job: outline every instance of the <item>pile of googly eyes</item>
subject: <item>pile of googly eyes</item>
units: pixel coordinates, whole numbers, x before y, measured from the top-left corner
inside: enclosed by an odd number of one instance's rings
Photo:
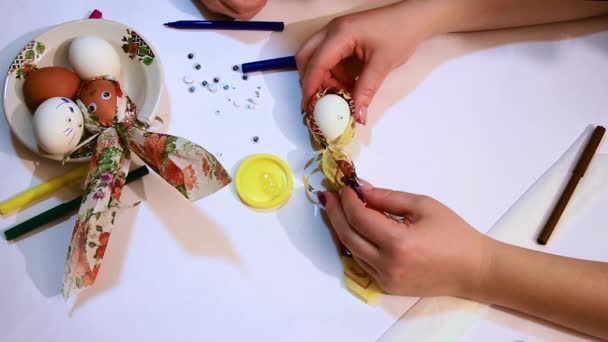
[[[203,89],[213,94],[224,95],[226,101],[236,108],[242,108],[248,110],[255,110],[260,104],[262,86],[257,86],[254,91],[243,94],[238,84],[234,83],[229,84],[223,81],[220,76],[214,76],[208,79],[199,79],[195,76],[204,68],[200,63],[195,61],[196,55],[191,52],[186,55],[188,60],[193,62],[192,66],[193,74],[185,74],[182,79],[187,86],[188,93],[196,93],[199,89]],[[240,68],[237,64],[231,67],[231,72],[240,72]],[[250,77],[246,74],[241,74],[240,81],[247,81]],[[216,115],[222,112],[216,110]]]

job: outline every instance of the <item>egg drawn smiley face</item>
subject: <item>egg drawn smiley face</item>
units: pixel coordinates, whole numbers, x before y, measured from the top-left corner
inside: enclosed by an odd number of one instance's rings
[[[110,125],[116,115],[117,99],[116,83],[109,80],[99,79],[85,84],[81,89],[79,97],[82,102],[90,113],[98,117],[99,121],[102,125]]]
[[[75,103],[70,100],[66,98],[60,97],[61,102],[56,107],[59,114],[64,116],[64,128],[62,132],[65,137],[69,139],[69,144],[72,145],[75,140],[77,143],[82,135],[83,127],[83,118],[81,113]]]
[[[61,154],[68,153],[77,146],[83,134],[84,126],[82,114],[77,105],[69,99],[62,97],[55,97],[45,101],[39,106],[34,115],[33,123],[35,136],[41,148],[51,154]]]

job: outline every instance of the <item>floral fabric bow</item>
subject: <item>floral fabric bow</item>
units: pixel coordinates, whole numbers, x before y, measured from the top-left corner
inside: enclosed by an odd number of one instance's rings
[[[193,201],[214,193],[230,183],[232,179],[216,158],[202,147],[183,138],[165,134],[149,132],[138,125],[136,119],[137,109],[129,97],[123,93],[118,82],[105,78],[85,82],[79,93],[77,102],[84,116],[85,126],[95,140],[92,146],[92,156],[89,172],[85,182],[85,190],[69,247],[63,285],[63,294],[66,298],[94,283],[101,266],[119,205],[121,193],[129,169],[132,151],[185,197]]]

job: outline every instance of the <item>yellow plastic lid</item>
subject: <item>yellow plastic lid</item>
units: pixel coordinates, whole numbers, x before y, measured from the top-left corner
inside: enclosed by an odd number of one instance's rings
[[[269,154],[258,154],[251,156],[241,163],[237,172],[235,184],[237,192],[241,200],[249,206],[261,209],[270,209],[278,207],[284,204],[290,197],[293,187],[292,171],[284,161],[276,156]]]

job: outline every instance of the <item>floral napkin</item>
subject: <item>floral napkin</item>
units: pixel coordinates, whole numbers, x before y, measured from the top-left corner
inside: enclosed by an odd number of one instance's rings
[[[121,194],[129,169],[132,151],[185,197],[193,201],[214,193],[230,183],[232,179],[216,158],[202,147],[186,139],[166,134],[148,132],[136,122],[137,109],[128,96],[118,90],[116,114],[110,123],[101,123],[98,117],[81,101],[77,102],[84,115],[86,128],[95,137],[89,173],[85,182],[85,191],[69,247],[63,286],[63,294],[66,298],[93,284],[99,272],[119,206]]]

